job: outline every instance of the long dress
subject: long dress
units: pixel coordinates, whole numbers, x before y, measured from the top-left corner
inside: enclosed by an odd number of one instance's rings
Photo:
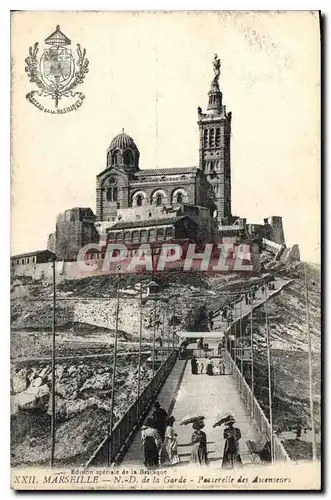
[[[195,430],[192,435],[191,442],[192,440],[191,461],[193,463],[197,463],[201,465],[204,464],[205,466],[208,462],[207,451],[207,440],[205,432],[201,430]]]
[[[191,361],[191,372],[192,374],[196,374],[198,373],[198,369],[197,362],[196,358],[192,358]]]
[[[141,437],[144,447],[144,453],[145,459],[144,463],[146,467],[151,467],[159,465],[159,461],[160,453],[162,446],[162,442],[159,434],[157,430],[151,427],[144,427],[141,433]]]
[[[242,466],[242,461],[239,452],[239,444],[238,442],[241,437],[240,429],[232,427],[227,427],[224,431],[224,436],[225,442],[224,451],[223,455],[222,468],[232,468],[236,466]]]
[[[208,375],[212,376],[213,374],[213,365],[210,361],[207,365],[207,372],[206,370],[207,375]]]
[[[177,436],[172,426],[168,426],[166,427],[164,444],[168,457],[168,458],[171,464],[175,464],[179,463],[180,460],[178,454],[177,447],[178,445]]]

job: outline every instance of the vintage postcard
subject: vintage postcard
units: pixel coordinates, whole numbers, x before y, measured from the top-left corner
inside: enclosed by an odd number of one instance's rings
[[[321,486],[321,328],[320,299],[320,14],[314,11],[158,11],[16,11],[11,13],[11,175],[12,197],[11,278],[11,483],[14,490],[319,490]]]

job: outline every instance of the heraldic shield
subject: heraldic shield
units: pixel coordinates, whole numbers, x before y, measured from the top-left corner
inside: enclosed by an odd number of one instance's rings
[[[40,71],[46,84],[64,87],[68,84],[73,77],[75,68],[75,62],[70,49],[63,47],[53,47],[44,50],[44,53],[41,58],[41,64]]]
[[[86,56],[86,50],[81,48],[80,44],[77,44],[77,55],[74,56],[72,50],[66,46],[71,45],[71,40],[60,30],[60,26],[57,26],[55,31],[44,41],[49,47],[45,48],[43,54],[38,57],[39,49],[39,45],[37,41],[33,47],[29,47],[29,56],[25,60],[27,65],[25,69],[31,81],[38,86],[38,90],[33,90],[26,96],[29,101],[41,110],[52,114],[71,111],[80,107],[85,97],[81,92],[75,92],[76,88],[82,83],[89,70],[88,66],[89,62]],[[55,102],[55,110],[49,109],[45,105],[49,97]],[[68,105],[64,108],[59,107],[59,101],[62,99],[67,100]],[[43,98],[44,102],[40,102]]]

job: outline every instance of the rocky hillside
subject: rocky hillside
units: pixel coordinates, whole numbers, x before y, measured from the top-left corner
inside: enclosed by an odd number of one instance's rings
[[[275,428],[281,433],[292,430],[299,424],[308,435],[311,427],[310,421],[309,398],[307,327],[306,318],[306,294],[303,262],[298,264],[290,269],[280,268],[274,273],[292,278],[294,282],[287,287],[268,304],[268,314],[271,348],[273,403],[273,416]],[[312,265],[307,265],[308,298],[313,357],[313,380],[314,406],[317,434],[320,434],[321,363],[321,351],[320,272],[319,267]],[[264,308],[255,310],[253,318],[255,347],[255,393],[265,411],[267,417],[269,414],[267,368],[266,341],[266,330],[265,325],[266,313]],[[250,367],[246,366],[246,380],[251,384]],[[247,334],[250,330],[250,325],[246,325]],[[293,444],[289,444],[289,448],[293,449]],[[307,458],[305,449],[303,458]]]
[[[88,459],[106,433],[109,420],[109,405],[112,393],[111,380],[112,362],[111,358],[115,324],[117,276],[106,276],[65,281],[57,286],[56,325],[57,373],[56,377],[57,403],[57,435],[56,458],[59,464],[81,465]],[[17,278],[12,284],[11,295],[12,332],[11,343],[12,371],[12,464],[48,463],[49,458],[50,394],[50,368],[52,309],[52,288],[46,283]],[[269,303],[268,312],[272,353],[273,395],[274,422],[280,432],[291,429],[299,423],[309,431],[308,376],[307,352],[306,311],[303,266],[301,262],[291,268],[279,265],[271,272],[294,279],[293,283]],[[155,274],[152,278],[159,284],[159,298],[173,297],[168,306],[165,302],[157,301],[155,311],[153,301],[143,301],[143,333],[145,360],[149,354],[155,314],[157,335],[167,337],[169,330],[189,329],[193,330],[201,328],[201,312],[204,306],[210,311],[217,311],[230,300],[230,295],[218,295],[219,292],[231,292],[232,299],[238,295],[240,289],[256,279],[237,275],[209,276],[204,272]],[[134,285],[142,280],[149,283],[151,277],[128,276],[120,278],[119,338],[119,370],[115,389],[116,417],[120,418],[136,395],[137,365],[137,346],[140,312],[139,297]],[[320,318],[320,272],[317,266],[308,266],[308,281],[310,316],[314,356],[314,387],[316,416],[319,423],[321,325]],[[254,336],[256,348],[255,369],[255,393],[268,416],[268,382],[266,376],[265,310],[261,308],[254,312]],[[143,368],[143,379],[146,384],[152,375],[144,363]],[[246,365],[245,373],[250,384],[250,368]]]
[[[75,357],[72,352],[70,358],[56,363],[56,460],[58,464],[82,465],[87,461],[107,432],[112,391],[112,365],[110,353],[104,357]],[[50,425],[51,403],[50,397],[51,367],[49,362],[21,362],[12,362],[11,393],[11,457],[12,465],[29,464],[48,464],[50,449]],[[118,420],[137,396],[137,357],[129,354],[120,345],[115,391],[115,419]],[[142,388],[151,379],[151,372],[143,363],[142,376]],[[143,361],[148,357],[144,354]]]
[[[111,384],[112,368],[112,354],[115,324],[117,278],[110,276],[67,281],[57,285],[56,320],[56,450],[55,457],[58,464],[82,465],[87,461],[107,433],[111,397],[113,389]],[[50,443],[50,412],[52,297],[52,287],[47,283],[37,282],[24,278],[14,280],[12,284],[11,314],[12,318],[11,352],[12,364],[11,389],[11,448],[13,465],[49,463]],[[209,308],[215,307],[215,290],[220,286],[227,286],[229,277],[214,284],[213,279],[197,273],[183,273],[183,276],[175,275],[154,277],[160,288],[159,297],[177,296],[168,307],[162,302],[157,302],[155,311],[153,301],[143,301],[143,346],[142,387],[151,379],[151,373],[145,362],[151,351],[151,338],[154,327],[154,312],[157,336],[168,336],[169,329],[194,328],[203,305],[201,297],[188,297],[192,295],[204,293]],[[139,297],[133,285],[142,279],[134,276],[123,278],[120,283],[119,337],[118,365],[115,390],[115,419],[120,418],[137,395],[138,336],[140,313]],[[234,287],[237,280],[234,276],[229,286]]]
[[[208,276],[204,273],[191,272],[171,273],[154,275],[152,279],[160,285],[158,294],[161,299],[171,298],[168,309],[163,300],[157,302],[155,312],[159,325],[163,324],[164,314],[168,317],[164,322],[187,328],[192,327],[192,315],[205,304],[212,310],[219,307],[229,299],[224,297],[215,299],[218,291],[230,290],[240,287],[245,280],[239,279],[236,275],[222,276]],[[56,317],[57,329],[67,329],[79,324],[89,325],[114,330],[116,317],[116,293],[118,277],[114,276],[99,276],[65,281],[57,286]],[[39,282],[23,279],[15,279],[11,287],[11,326],[14,331],[50,331],[52,323],[52,287],[47,283]],[[120,277],[120,302],[118,327],[122,334],[132,338],[137,338],[139,330],[140,312],[139,294],[135,287],[136,283],[149,283],[152,278],[144,278],[135,275]],[[143,305],[143,335],[150,338],[153,332],[154,301],[144,300]]]

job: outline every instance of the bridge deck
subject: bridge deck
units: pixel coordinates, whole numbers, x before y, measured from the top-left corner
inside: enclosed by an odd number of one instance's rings
[[[170,415],[175,401],[176,395],[181,383],[181,381],[186,364],[186,360],[177,360],[173,368],[161,390],[158,396],[158,400],[163,408],[164,408]],[[126,464],[136,464],[143,465],[144,461],[144,455],[141,440],[141,433],[139,431],[134,438],[124,458],[123,463]],[[152,408],[148,416],[152,416],[153,408]]]
[[[179,445],[178,449],[181,463],[188,463],[190,458],[191,446],[192,425],[180,426],[180,421],[187,415],[193,413],[205,415],[205,430],[208,442],[208,453],[210,461],[220,465],[224,447],[223,427],[212,428],[215,421],[228,413],[232,413],[236,420],[236,426],[240,428],[242,436],[240,443],[240,452],[244,465],[251,463],[252,459],[246,444],[247,440],[259,440],[259,434],[249,415],[237,389],[235,382],[230,374],[209,376],[205,374],[192,375],[189,360],[185,368],[186,361],[178,360],[175,365],[159,395],[158,399],[161,404],[176,420],[174,428],[178,435]],[[143,465],[144,460],[140,432],[138,432],[124,458],[124,464]],[[250,313],[251,307],[242,299],[240,308],[238,303],[233,311],[233,320]],[[289,280],[275,278],[275,290],[268,291],[269,298],[279,291]],[[220,315],[214,318],[214,328],[218,330],[226,330],[228,326]],[[203,336],[211,347],[216,347],[218,342],[212,332],[203,332]],[[259,286],[253,306],[254,309],[264,303],[265,296]],[[199,367],[202,360],[206,367],[207,359],[198,359]]]
[[[180,421],[187,415],[197,413],[205,416],[205,431],[207,435],[208,447],[208,455],[211,462],[220,461],[223,455],[224,443],[223,434],[224,426],[213,429],[213,425],[217,419],[229,413],[233,414],[236,420],[236,426],[240,428],[242,435],[240,446],[240,451],[244,464],[252,461],[246,445],[246,440],[259,440],[258,434],[237,391],[234,380],[230,374],[209,376],[205,374],[192,375],[190,363],[187,364],[184,375],[172,413],[176,420],[174,427],[178,435],[179,445],[179,453],[181,461],[188,462],[190,458],[191,445],[192,425],[179,425]],[[202,360],[206,366],[208,360]]]
[[[220,461],[222,456],[224,447],[223,428],[212,429],[213,424],[218,417],[222,417],[227,413],[231,413],[235,416],[236,424],[240,429],[242,434],[242,439],[240,443],[240,451],[244,465],[250,463],[252,459],[246,445],[246,440],[258,440],[259,436],[236,389],[235,383],[230,374],[209,376],[205,374],[192,375],[189,361],[186,366],[177,394],[178,380],[181,376],[186,361],[178,360],[158,398],[162,406],[176,418],[174,428],[178,435],[179,445],[178,449],[181,462],[188,463],[190,457],[191,445],[192,425],[180,426],[180,422],[185,416],[194,412],[205,416],[205,430],[208,441],[208,455],[211,462]],[[129,449],[124,459],[124,464],[136,464],[143,465],[144,460],[140,432],[138,432]],[[203,361],[206,365],[207,359],[199,359],[199,364]],[[176,396],[175,403],[172,412],[173,400]]]

